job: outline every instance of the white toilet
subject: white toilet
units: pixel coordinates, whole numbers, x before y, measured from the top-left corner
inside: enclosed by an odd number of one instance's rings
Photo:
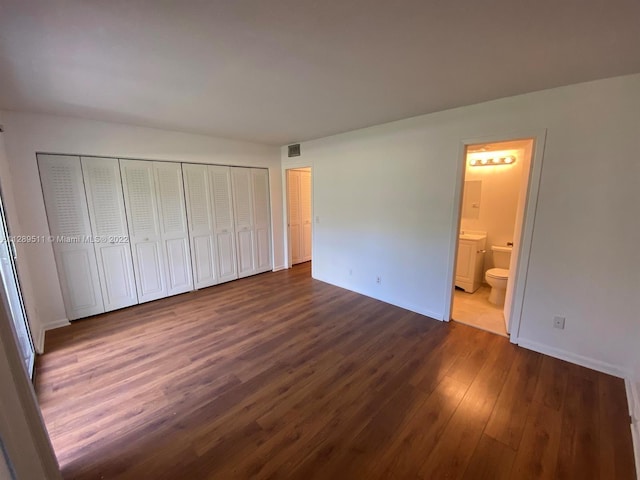
[[[508,279],[509,273],[509,267],[512,247],[508,246],[494,246],[490,247],[492,249],[495,268],[487,270],[485,276],[485,280],[491,287],[489,298],[490,303],[500,306],[504,304]]]

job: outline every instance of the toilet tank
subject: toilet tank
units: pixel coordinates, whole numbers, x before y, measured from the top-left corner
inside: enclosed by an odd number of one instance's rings
[[[499,268],[508,269],[510,265],[510,259],[512,251],[512,246],[501,246],[493,245],[491,248],[493,254],[494,266],[495,268]]]

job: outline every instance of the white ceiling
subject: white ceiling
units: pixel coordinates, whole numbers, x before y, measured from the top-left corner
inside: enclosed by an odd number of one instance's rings
[[[507,96],[589,80],[640,72],[640,0],[405,0],[103,0],[0,0],[0,108],[68,115],[256,141],[280,145],[320,137],[375,124]]]

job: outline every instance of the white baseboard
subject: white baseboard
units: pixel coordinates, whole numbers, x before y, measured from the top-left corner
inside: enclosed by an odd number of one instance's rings
[[[58,328],[70,325],[69,319],[64,318],[48,323],[44,326],[33,333],[33,337],[34,347],[38,354],[43,354],[45,349],[45,337],[46,331],[52,330]]]
[[[356,286],[341,284],[323,279],[324,278],[312,277],[315,279],[359,294],[392,305],[423,315],[435,320],[444,321],[443,313],[436,313],[407,303],[394,301],[387,299],[376,297],[366,292],[359,290]]]
[[[33,336],[34,348],[38,354],[43,354],[45,350],[45,341],[46,331],[52,330],[58,328],[70,325],[70,323],[68,319],[65,318],[50,322],[36,330],[32,331]]]
[[[563,360],[594,370],[621,378],[625,379],[630,377],[630,371],[626,368],[581,355],[571,352],[546,345],[520,337],[517,342],[519,346]]]
[[[518,338],[518,345],[522,347],[576,364],[585,367],[624,379],[626,392],[631,420],[630,426],[632,435],[633,446],[636,470],[636,475],[640,480],[640,392],[639,390],[640,384],[631,380],[633,377],[629,369],[553,347],[522,338]]]
[[[61,319],[47,323],[44,327],[46,331],[55,329],[70,325],[70,321],[68,319],[64,318],[65,319]]]
[[[275,266],[272,271],[275,272],[286,269],[286,267],[285,265],[281,265],[279,266]]]

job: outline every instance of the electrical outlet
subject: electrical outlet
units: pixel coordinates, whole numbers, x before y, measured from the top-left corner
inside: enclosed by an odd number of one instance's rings
[[[315,219],[317,224],[321,223],[320,222],[320,216],[316,216]]]
[[[376,282],[377,284],[381,284],[381,276],[377,276],[376,278]]]
[[[351,269],[349,269],[349,276],[352,276],[353,270]]]
[[[564,329],[565,327],[565,317],[557,316],[555,316],[553,320],[554,329],[555,328],[560,329]]]

